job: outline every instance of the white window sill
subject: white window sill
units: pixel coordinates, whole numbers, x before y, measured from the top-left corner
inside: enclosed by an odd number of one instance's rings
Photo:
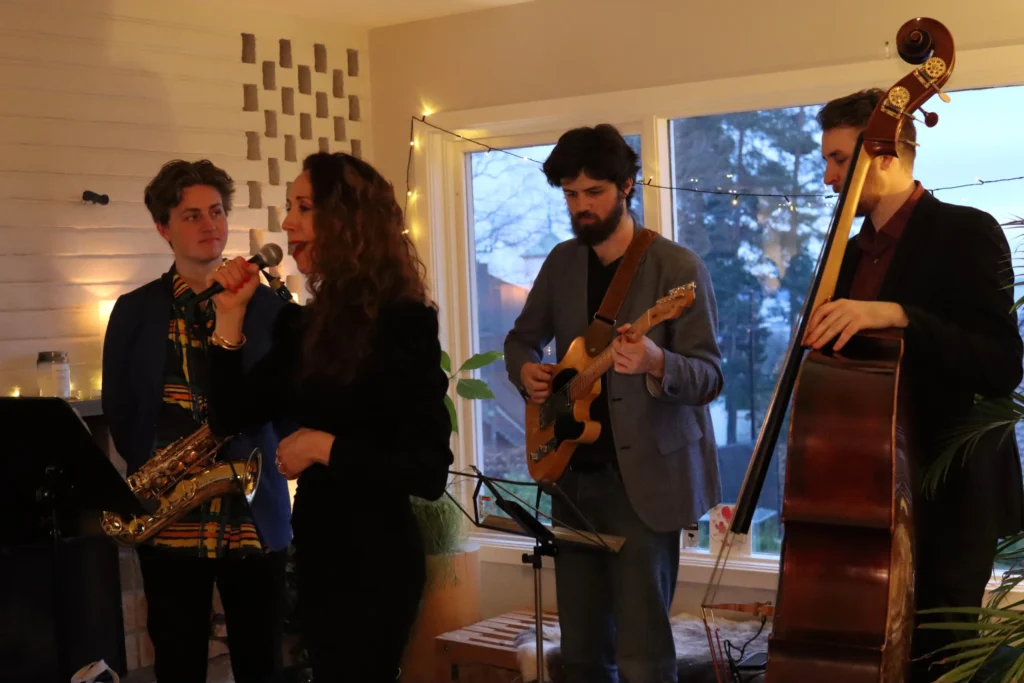
[[[752,589],[776,591],[778,586],[779,557],[771,555],[754,554],[746,556],[732,556],[722,576],[721,587]],[[527,539],[507,534],[482,532],[471,535],[471,542],[479,544],[481,561],[498,564],[518,565],[528,567],[522,560],[523,553],[532,551],[533,543]],[[682,549],[680,553],[680,568],[678,582],[708,585],[716,560],[707,550]],[[1010,602],[1024,600],[1024,585],[1010,592]],[[1001,573],[996,573],[988,585],[989,592],[998,588],[1001,580]],[[552,558],[543,557],[544,569],[554,569]]]
[[[770,555],[752,555],[743,557],[734,557],[729,560],[721,585],[728,587],[769,590],[777,590],[778,558]],[[527,566],[522,560],[523,553],[532,552],[533,544],[530,540],[508,534],[482,532],[471,535],[471,541],[480,545],[480,561],[501,564],[507,564]],[[716,559],[706,550],[683,549],[680,554],[679,582],[707,584],[710,580]],[[543,568],[553,569],[554,565],[552,558],[543,557]]]

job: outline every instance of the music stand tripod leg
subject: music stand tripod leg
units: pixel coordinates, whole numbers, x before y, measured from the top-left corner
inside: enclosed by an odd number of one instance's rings
[[[545,662],[545,657],[543,645],[542,589],[542,578],[543,556],[555,557],[557,553],[557,546],[553,543],[541,543],[535,539],[534,553],[524,553],[522,557],[523,563],[532,565],[534,574],[536,647],[537,658],[536,665],[537,683],[544,683],[543,673]]]

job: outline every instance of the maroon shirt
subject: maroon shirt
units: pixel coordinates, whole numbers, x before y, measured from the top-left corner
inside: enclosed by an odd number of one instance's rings
[[[915,190],[905,202],[881,229],[877,230],[871,222],[870,216],[866,218],[856,239],[861,253],[849,293],[849,299],[872,301],[876,300],[884,278],[895,251],[896,247],[908,221],[925,190],[919,181],[915,181]]]

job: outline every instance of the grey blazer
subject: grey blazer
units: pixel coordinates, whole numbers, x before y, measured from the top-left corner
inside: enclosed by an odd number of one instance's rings
[[[698,254],[659,235],[647,249],[621,307],[616,325],[634,321],[674,287],[692,282],[696,283],[695,301],[678,319],[661,323],[647,335],[665,352],[665,374],[660,384],[645,375],[623,375],[610,370],[603,378],[609,401],[611,423],[620,471],[631,503],[641,519],[654,531],[677,531],[694,522],[722,499],[715,436],[708,406],[722,391],[721,353],[717,341],[717,307],[709,273]],[[574,239],[556,245],[544,262],[522,310],[504,344],[506,368],[512,384],[521,389],[520,368],[527,362],[540,362],[543,348],[554,338],[559,362],[574,339],[584,334],[590,322],[587,316],[588,247]]]

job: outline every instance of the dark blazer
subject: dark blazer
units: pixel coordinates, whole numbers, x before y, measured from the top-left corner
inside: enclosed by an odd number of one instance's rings
[[[678,318],[654,327],[647,336],[665,351],[665,374],[660,386],[643,375],[625,375],[609,370],[603,378],[609,399],[609,413],[619,467],[630,502],[641,519],[655,531],[680,531],[722,500],[716,442],[709,405],[720,393],[724,384],[717,334],[717,305],[710,275],[700,257],[693,251],[660,236],[646,250],[620,309],[616,325],[634,321],[673,288],[692,282],[696,283],[694,304]],[[588,246],[573,238],[554,247],[542,266],[522,310],[504,343],[506,369],[512,385],[520,387],[521,367],[528,362],[540,362],[543,347],[555,339],[557,360],[561,361],[573,340],[585,333],[590,322],[587,315]]]
[[[167,336],[173,299],[169,277],[165,275],[117,299],[108,322],[103,351],[103,378],[102,405],[116,449],[126,462],[129,474],[137,470],[150,458],[154,445],[164,383]],[[266,423],[236,436],[228,446],[228,457],[245,458],[256,447],[263,453],[263,467],[257,491],[252,503],[253,514],[260,533],[272,552],[285,548],[291,539],[289,494],[287,484],[274,464],[279,439],[287,435],[287,428]],[[247,342],[242,351],[242,359],[248,368],[269,350],[274,318],[285,304],[267,286],[261,285],[247,311],[243,329]]]
[[[273,349],[247,372],[236,353],[211,344],[208,350],[210,362],[209,419],[213,433],[230,434],[262,421],[283,418],[302,426],[335,435],[329,466],[314,463],[299,476],[293,516],[296,549],[309,555],[321,548],[330,553],[343,551],[337,544],[376,558],[422,545],[409,499],[410,495],[434,501],[443,495],[453,457],[450,447],[452,428],[445,402],[449,379],[441,367],[437,311],[420,303],[407,302],[388,304],[380,309],[371,354],[364,362],[356,379],[345,385],[325,375],[302,377],[300,363],[310,310],[289,303],[275,321]],[[374,562],[371,572],[383,576],[386,562]],[[360,565],[360,560],[341,564]]]
[[[1009,247],[1003,231],[992,216],[977,209],[944,203],[925,193],[908,221],[879,291],[878,300],[901,303],[910,322],[904,333],[911,420],[918,443],[916,454],[921,468],[928,467],[941,452],[949,427],[969,414],[976,396],[1000,397],[1009,395],[1021,382],[1024,349],[1015,314],[1011,312],[1013,297]],[[1021,467],[1015,438],[994,434],[980,443],[962,468],[954,464],[940,493],[933,499],[918,493],[914,505],[927,516],[927,532],[980,535],[990,539],[1014,534],[1024,526]],[[849,242],[837,283],[836,298],[847,297],[861,253],[855,237]]]

